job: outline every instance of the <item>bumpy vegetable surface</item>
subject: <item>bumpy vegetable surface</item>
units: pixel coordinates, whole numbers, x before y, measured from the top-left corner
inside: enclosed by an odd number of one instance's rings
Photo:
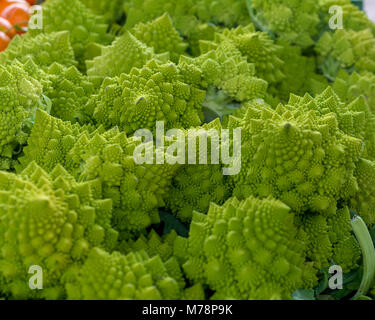
[[[182,294],[181,288],[176,280],[170,276],[171,272],[158,255],[150,259],[144,251],[123,255],[116,252],[110,254],[107,252],[96,248],[91,251],[76,280],[67,284],[68,298],[73,299],[103,300],[108,299],[112,300],[125,299],[153,300],[166,299],[175,300],[181,298]]]
[[[46,76],[50,82],[50,84],[44,91],[47,96],[52,100],[52,107],[51,114],[63,120],[74,122],[86,123],[90,121],[90,116],[86,110],[86,106],[91,96],[95,91],[93,84],[73,66],[67,68],[61,65],[55,63],[48,68]]]
[[[129,31],[139,40],[144,43],[148,46],[153,48],[156,53],[162,53],[169,52],[171,60],[177,63],[180,55],[186,53],[187,45],[173,26],[173,22],[168,14],[165,14],[151,22],[145,24],[141,22]]]
[[[74,53],[70,41],[70,33],[66,31],[57,32],[46,34],[41,34],[35,37],[30,37],[28,34],[22,37],[16,36],[12,41],[6,51],[0,53],[0,61],[2,64],[14,59],[17,59],[24,63],[28,58],[32,58],[39,67],[47,67],[54,63],[59,63],[66,66],[76,65],[77,63],[74,59]]]
[[[30,33],[35,35],[41,33],[50,33],[65,30],[69,31],[71,38],[71,42],[76,58],[80,64],[80,68],[84,68],[84,56],[88,46],[91,43],[95,43],[106,44],[111,41],[111,36],[106,33],[108,27],[103,17],[95,15],[92,11],[84,6],[80,0],[48,0],[43,6],[43,30],[31,29]]]
[[[359,159],[362,149],[362,144],[360,140],[342,133],[339,128],[336,117],[331,113],[322,115],[313,110],[329,106],[333,99],[320,101],[307,95],[303,98],[292,97],[287,106],[280,105],[274,110],[266,106],[260,108],[252,106],[247,109],[246,114],[242,119],[235,118],[229,119],[229,126],[234,128],[238,126],[242,126],[242,145],[248,149],[242,153],[242,168],[241,173],[233,178],[235,184],[234,195],[243,198],[250,195],[266,197],[271,195],[281,200],[298,213],[309,211],[331,214],[335,213],[338,200],[347,199],[356,193],[358,188],[354,175],[355,162]],[[305,109],[306,104],[310,106],[309,110]]]
[[[117,233],[110,226],[112,207],[112,201],[103,199],[99,181],[78,183],[59,164],[49,175],[34,163],[30,164],[19,176],[9,173],[2,172],[0,176],[1,195],[2,205],[0,209],[0,242],[2,249],[0,257],[0,270],[6,279],[6,291],[18,298],[42,297],[52,299],[64,297],[64,277],[66,277],[83,263],[91,247],[100,246],[109,250],[116,245]],[[44,291],[31,291],[28,286],[29,268],[32,264],[42,267],[44,274]]]
[[[306,245],[305,249],[308,259],[312,261],[315,268],[320,269],[331,264],[331,260],[335,264],[341,266],[344,272],[348,272],[358,267],[357,263],[361,255],[358,243],[351,233],[350,216],[349,210],[346,208],[338,211],[329,217],[315,214],[310,214],[299,217],[296,224],[299,228],[298,233],[298,238],[302,240]]]
[[[116,22],[117,19],[121,17],[122,11],[122,1],[120,0],[113,0],[109,1],[105,0],[80,0],[86,7],[92,10],[95,14],[104,16],[106,20],[106,22],[110,24]]]
[[[90,61],[86,61],[87,67],[87,73],[89,77],[98,77],[102,80],[106,77],[112,77],[121,75],[123,73],[129,73],[134,66],[140,68],[153,58],[155,54],[154,50],[138,40],[129,32],[125,32],[125,34],[117,38],[112,44],[101,49],[101,54]],[[157,57],[162,61],[166,62],[169,57],[169,54]],[[127,55],[123,55],[125,51]]]
[[[304,262],[303,243],[296,239],[297,230],[293,223],[294,216],[288,207],[281,202],[270,198],[261,200],[250,197],[243,201],[239,201],[235,198],[228,200],[222,207],[212,204],[207,215],[194,213],[188,240],[181,238],[176,243],[175,248],[176,254],[183,262],[183,268],[188,278],[194,281],[207,283],[215,292],[214,299],[290,299],[290,293],[301,286],[312,287],[316,281],[312,265]]]
[[[341,68],[352,70],[353,69],[358,72],[365,71],[375,72],[375,49],[374,47],[375,39],[370,29],[366,29],[359,31],[342,29],[334,32],[335,33],[328,32],[324,33],[316,45],[315,49],[319,56],[319,62],[322,70],[332,79],[336,77],[339,70]]]
[[[276,0],[248,0],[255,12],[253,13],[255,21],[257,21],[260,27],[266,30],[269,30],[279,36],[280,39],[299,46],[303,48],[311,46],[314,44],[313,38],[317,33],[317,26],[319,23],[319,10],[318,1],[312,0],[299,1],[295,0],[290,1]]]
[[[1,123],[0,128],[0,169],[10,169],[13,165],[13,157],[15,153],[19,152],[20,146],[26,143],[37,108],[39,107],[43,108],[42,101],[42,85],[35,79],[30,76],[24,69],[24,65],[20,64],[16,62],[9,66],[0,66],[0,119]]]
[[[205,92],[197,87],[201,81],[201,71],[197,68],[185,66],[180,67],[174,63],[160,64],[152,60],[141,69],[133,68],[129,74],[122,74],[119,78],[107,79],[103,82],[101,89],[95,102],[94,118],[106,127],[118,126],[122,130],[130,134],[140,128],[155,130],[156,121],[164,121],[166,130],[174,128],[187,128],[201,125],[203,116],[201,110],[201,106],[205,98]]]
[[[43,112],[39,111],[27,146],[24,150],[24,156],[20,158],[21,166],[34,160],[47,171],[53,170],[56,165],[60,163],[75,177],[80,180],[89,181],[99,179],[102,185],[104,195],[112,200],[115,208],[112,222],[116,229],[123,230],[123,238],[129,238],[132,232],[138,232],[145,229],[152,223],[159,223],[157,208],[163,206],[169,184],[178,166],[168,165],[137,165],[133,158],[133,150],[138,143],[127,138],[124,132],[120,132],[117,127],[106,132],[101,126],[95,130],[92,126],[84,127],[59,120]]]

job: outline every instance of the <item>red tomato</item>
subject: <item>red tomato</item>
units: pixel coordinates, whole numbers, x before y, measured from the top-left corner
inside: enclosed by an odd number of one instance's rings
[[[7,47],[11,40],[4,32],[0,32],[0,51],[4,51]]]
[[[20,3],[14,3],[5,7],[0,14],[0,16],[8,20],[12,25],[16,27],[17,33],[22,33],[22,31],[17,29],[19,29],[26,28],[28,24],[28,21],[30,17],[30,8],[29,4],[25,3],[26,4]]]
[[[15,29],[9,21],[2,17],[0,17],[0,30],[1,32],[5,32],[10,38],[12,38],[16,35],[16,31]]]

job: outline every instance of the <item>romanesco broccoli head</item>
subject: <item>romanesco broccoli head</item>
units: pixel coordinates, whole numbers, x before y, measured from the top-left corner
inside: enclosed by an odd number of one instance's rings
[[[269,198],[262,200],[251,197],[239,202],[236,198],[229,199],[222,207],[212,203],[207,215],[194,213],[188,238],[179,238],[175,244],[175,255],[181,259],[186,276],[192,281],[209,285],[210,289],[216,291],[212,299],[290,299],[293,292],[299,288],[310,288],[314,286],[317,280],[312,265],[305,262],[303,242],[297,240],[297,229],[294,225],[294,216],[289,207],[280,201]]]
[[[345,135],[339,128],[336,116],[332,113],[321,114],[315,110],[321,107],[328,106],[332,99],[327,101],[315,99],[308,95],[303,98],[292,97],[287,106],[280,105],[274,110],[266,106],[259,109],[259,105],[249,106],[243,119],[229,118],[229,127],[242,127],[242,166],[240,174],[233,176],[235,186],[233,194],[241,198],[251,195],[262,197],[272,196],[282,201],[292,208],[296,213],[301,213],[307,210],[323,213],[335,213],[338,200],[347,199],[358,191],[357,183],[353,174],[355,165],[362,153],[362,141],[349,135]],[[309,106],[306,110],[302,105]]]
[[[341,266],[344,272],[347,273],[359,266],[357,265],[361,256],[361,250],[356,240],[351,232],[350,215],[348,208],[339,209],[333,214],[327,217],[321,214],[305,214],[297,217],[295,225],[298,227],[298,238],[305,243],[305,250],[307,259],[313,262],[314,267],[318,270],[325,267],[335,264]]]
[[[0,194],[2,205],[0,209],[0,241],[2,249],[0,256],[0,273],[5,276],[8,291],[16,298],[28,298],[33,297],[35,293],[28,288],[28,270],[31,265],[36,265],[42,267],[44,289],[39,294],[46,298],[54,299],[61,298],[64,294],[63,283],[65,274],[76,265],[83,263],[91,247],[100,246],[109,250],[116,245],[117,233],[111,227],[112,201],[103,199],[97,181],[77,183],[61,166],[57,166],[49,175],[33,162],[19,175],[2,172],[0,176]]]
[[[124,3],[124,10],[127,15],[126,28],[130,28],[140,22],[145,22],[150,21],[160,16],[166,12],[170,15],[175,23],[177,29],[185,36],[189,37],[195,33],[200,23],[211,23],[217,25],[223,25],[227,27],[233,27],[239,25],[247,25],[250,21],[245,2],[233,0],[217,0],[213,1],[203,0],[192,0],[182,1],[174,0],[170,1],[162,0],[132,0]]]
[[[353,3],[349,0],[319,0],[320,11],[323,16],[323,20],[326,26],[329,27],[329,22],[332,17],[329,13],[330,13],[330,8],[334,6],[339,6],[342,11],[342,15],[343,29],[349,30],[348,29],[356,31],[361,31],[365,29],[371,29],[375,36],[375,25],[367,16],[365,12],[361,10]]]
[[[365,99],[362,95],[349,103],[343,103],[332,89],[330,86],[323,92],[315,97],[315,101],[310,97],[306,96],[302,98],[292,95],[289,104],[307,112],[312,109],[315,110],[318,115],[323,116],[331,114],[335,115],[340,130],[347,135],[360,139],[362,142],[362,151],[361,156],[372,160],[375,156],[375,117]]]
[[[212,48],[209,47],[213,47],[218,44],[228,42],[235,46],[235,47],[248,62],[254,64],[256,72],[256,76],[265,80],[269,83],[273,83],[281,81],[284,77],[284,75],[281,71],[284,62],[279,57],[282,48],[271,39],[267,33],[263,32],[257,32],[253,24],[243,27],[241,26],[234,29],[225,29],[221,32],[215,34],[215,39],[213,43],[206,42],[200,47],[203,54]]]
[[[101,127],[95,128],[91,126],[81,126],[62,121],[49,115],[42,111],[38,111],[28,144],[24,151],[24,155],[19,160],[22,168],[32,161],[36,162],[47,171],[51,171],[59,163],[79,181],[90,181],[100,179],[104,197],[112,199],[114,207],[112,223],[117,230],[122,231],[121,235],[126,239],[148,227],[153,223],[159,223],[159,217],[157,207],[164,207],[164,199],[168,193],[170,182],[179,166],[179,165],[136,164],[132,154],[139,142],[129,138],[117,128],[106,131]]]
[[[159,54],[169,52],[171,61],[177,63],[181,54],[184,54],[187,48],[188,44],[185,43],[180,35],[175,28],[172,20],[169,14],[165,13],[160,17],[150,22],[144,23],[140,23],[133,27],[130,31],[137,39],[145,44],[149,47],[154,49],[155,53]]]
[[[176,300],[181,298],[182,294],[182,290],[179,284],[169,272],[167,268],[159,256],[149,257],[145,251],[133,252],[126,255],[115,252],[111,254],[98,248],[94,248],[90,253],[88,257],[80,271],[78,276],[66,285],[68,295],[68,299],[105,300],[162,300]]]
[[[339,29],[334,32],[325,32],[321,37],[315,47],[315,50],[318,55],[318,64],[323,73],[330,79],[334,80],[340,69],[346,69],[351,72],[354,70],[358,72],[364,71],[375,72],[375,46],[374,48],[375,39],[370,29],[366,29],[361,31],[356,31],[343,29]]]
[[[56,63],[54,63],[48,68],[47,73],[48,80],[50,81],[50,85],[44,90],[45,95],[52,101],[52,105],[51,114],[56,117],[66,121],[85,123],[90,122],[89,116],[86,112],[86,105],[90,97],[95,91],[94,86],[85,75],[81,74],[74,66],[68,68]]]
[[[85,6],[93,11],[96,15],[100,15],[104,16],[106,22],[109,24],[115,23],[121,16],[122,12],[123,13],[122,9],[122,5],[123,1],[121,0],[113,0],[109,1],[105,0],[80,0]]]
[[[154,58],[162,62],[167,62],[169,55],[164,53],[160,55],[155,55],[154,50],[133,36],[130,32],[126,31],[124,34],[115,39],[111,45],[102,47],[100,55],[91,60],[86,61],[87,69],[87,75],[91,78],[98,78],[102,80],[106,77],[112,77],[119,76],[123,73],[129,73],[133,67],[142,68],[146,63]]]
[[[173,128],[187,128],[201,125],[203,118],[201,107],[205,97],[205,91],[199,89],[198,85],[201,80],[201,71],[194,66],[182,68],[174,63],[160,64],[152,60],[142,68],[133,68],[130,74],[123,74],[118,78],[106,79],[103,83],[95,102],[96,108],[94,112],[94,117],[97,122],[107,127],[117,126],[122,130],[130,134],[141,128],[155,130],[156,121],[164,121],[166,130]]]
[[[364,96],[367,101],[371,110],[375,115],[375,75],[370,72],[363,72],[359,73],[355,72],[350,74],[344,70],[340,70],[332,86],[333,89],[339,97],[343,102],[349,103],[361,96]]]
[[[375,162],[364,159],[360,159],[356,167],[355,174],[358,182],[359,190],[357,194],[350,199],[350,206],[356,213],[360,215],[369,227],[372,227],[375,223],[375,189],[373,181],[375,181]]]
[[[7,63],[12,60],[16,59],[24,63],[31,58],[39,68],[45,69],[55,62],[69,67],[77,64],[74,58],[74,53],[70,41],[70,35],[68,31],[61,31],[47,34],[42,34],[32,37],[28,34],[14,37],[6,50],[0,53],[0,63],[2,64]]]
[[[205,213],[207,212],[211,202],[221,205],[231,196],[231,188],[227,176],[223,176],[222,167],[221,165],[199,165],[187,165],[179,169],[172,181],[167,200],[167,206],[181,221],[190,221],[194,211]]]
[[[255,76],[255,64],[249,63],[237,48],[231,42],[224,42],[219,44],[215,44],[211,42],[202,41],[200,44],[203,54],[197,58],[193,58],[182,56],[179,64],[182,66],[195,66],[202,70],[202,80],[199,85],[204,89],[213,88],[222,91],[236,101],[240,102],[265,97],[268,86],[266,81]]]
[[[48,105],[43,105],[43,88],[41,83],[29,75],[25,69],[23,64],[15,60],[11,64],[4,66],[0,65],[0,123],[0,169],[10,169],[14,164],[13,158],[21,149],[26,142],[35,117],[35,112],[37,108],[43,108],[47,109]]]
[[[307,92],[311,94],[316,92],[320,93],[326,89],[328,85],[328,82],[324,76],[316,73],[316,62],[314,57],[307,57],[302,54],[302,49],[299,47],[291,45],[283,41],[278,41],[277,44],[282,48],[277,56],[284,62],[280,70],[284,76],[283,80],[271,85],[269,92],[280,100],[272,106],[276,107],[279,102],[285,103],[288,102],[291,93],[298,95],[303,95]]]
[[[281,0],[253,0],[248,2],[253,6],[250,8],[253,19],[261,30],[272,32],[282,40],[300,47],[305,48],[314,45],[314,41],[313,39],[318,33],[318,26],[320,21],[319,14],[319,9],[318,1],[312,0],[306,0],[302,1],[298,0],[291,0],[287,1]]]
[[[43,29],[30,29],[29,31],[31,35],[36,35],[42,33],[48,34],[53,32],[62,31],[68,31],[70,35],[70,39],[75,55],[76,59],[79,63],[79,68],[83,70],[85,66],[84,61],[85,51],[90,43],[108,44],[112,40],[112,36],[107,33],[108,26],[102,16],[96,15],[79,0],[47,0],[43,6]]]

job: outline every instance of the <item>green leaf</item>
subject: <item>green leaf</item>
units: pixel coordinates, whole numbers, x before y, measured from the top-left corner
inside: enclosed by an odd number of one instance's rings
[[[209,87],[207,91],[206,98],[203,104],[202,108],[204,115],[206,124],[218,118],[222,121],[224,116],[227,116],[232,114],[241,107],[241,103],[235,101],[227,94],[223,90],[218,90],[213,87]]]
[[[370,235],[372,239],[374,245],[375,243],[375,225],[370,231]]]
[[[246,0],[246,3],[249,15],[251,19],[257,30],[259,30],[263,32],[267,32],[271,38],[271,39],[275,40],[275,34],[263,23],[257,18],[256,14],[252,5],[252,0]]]
[[[218,118],[220,118],[220,116],[215,111],[210,109],[210,108],[204,106],[203,105],[202,110],[204,114],[205,123],[209,123]]]
[[[318,296],[328,288],[329,275],[328,273],[329,267],[325,267],[321,269],[320,272],[323,275],[323,279],[319,282],[318,286],[315,290],[315,295]]]
[[[313,289],[297,289],[292,295],[293,300],[316,300]]]
[[[360,246],[362,251],[363,263],[363,274],[361,283],[356,295],[351,299],[356,300],[360,297],[364,296],[368,291],[372,285],[375,273],[375,251],[373,242],[367,227],[365,223],[360,216],[355,216],[351,221],[352,228],[355,235]]]
[[[39,101],[40,108],[45,111],[49,114],[50,114],[52,107],[52,102],[46,95],[42,94],[42,99],[43,100]]]
[[[360,296],[356,299],[359,300],[373,300],[373,299],[367,296]]]
[[[189,231],[188,229],[183,223],[170,213],[162,210],[159,210],[160,221],[164,224],[163,235],[170,233],[173,230],[175,230],[177,234],[183,237],[188,237]]]
[[[317,300],[335,300],[334,297],[333,297],[330,295],[319,295],[318,297],[317,295]]]

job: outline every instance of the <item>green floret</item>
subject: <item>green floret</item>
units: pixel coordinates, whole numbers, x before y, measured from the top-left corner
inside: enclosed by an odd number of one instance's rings
[[[148,46],[154,49],[157,54],[168,52],[170,53],[170,57],[173,62],[177,63],[180,55],[185,53],[188,45],[184,42],[180,35],[176,30],[170,17],[167,13],[160,17],[150,22],[146,23],[140,23],[133,27],[130,31],[136,38]]]
[[[168,193],[168,189],[171,180],[179,165],[136,164],[133,157],[133,151],[139,143],[127,138],[124,132],[120,132],[117,127],[106,132],[101,126],[95,130],[90,126],[83,127],[59,120],[43,112],[37,112],[35,123],[27,146],[24,150],[24,156],[20,158],[21,168],[34,160],[47,171],[51,171],[59,163],[79,181],[89,181],[97,179],[101,182],[104,196],[113,200],[114,210],[112,223],[117,230],[121,231],[120,239],[127,239],[153,224],[159,222],[158,207],[164,207],[164,199]],[[155,157],[156,151],[151,149]]]
[[[93,43],[107,44],[112,40],[112,36],[107,33],[108,26],[105,22],[104,17],[95,15],[91,10],[85,7],[80,0],[48,0],[43,5],[43,29],[29,29],[30,34],[35,35],[42,33],[48,34],[53,32],[62,31],[69,31],[71,43],[75,54],[76,59],[79,63],[79,68],[84,70],[84,57],[88,46]]]
[[[179,170],[173,180],[172,183],[167,200],[167,206],[181,221],[190,221],[193,215],[193,211],[197,211],[201,213],[207,213],[209,206],[211,202],[221,205],[231,196],[231,189],[228,181],[227,176],[223,176],[221,165],[197,165],[187,165]]]
[[[211,23],[199,23],[194,29],[192,33],[192,35],[191,33],[187,39],[187,40],[189,44],[188,52],[194,57],[201,55],[200,46],[200,42],[204,40],[206,41],[210,41],[214,40],[215,34],[217,32],[222,28]]]
[[[328,84],[324,76],[316,73],[316,62],[314,57],[307,57],[302,54],[302,49],[296,46],[292,46],[285,42],[279,41],[276,43],[283,48],[282,49],[278,56],[284,63],[280,70],[285,76],[283,80],[275,84],[270,87],[270,92],[276,97],[283,103],[288,101],[291,93],[298,95],[303,95],[307,92],[311,94],[316,92],[320,93],[327,88]],[[278,103],[274,104],[275,108]]]
[[[177,30],[186,38],[189,45],[189,52],[195,56],[199,56],[199,49],[198,44],[199,40],[213,40],[214,32],[223,26],[228,27],[234,27],[240,25],[246,25],[251,22],[246,8],[245,1],[229,0],[191,0],[185,1],[171,0],[132,0],[124,3],[124,10],[127,14],[127,18],[125,28],[130,29],[140,22],[145,23],[157,18],[167,12],[172,19]]]
[[[174,230],[171,232],[161,237],[152,229],[146,236],[142,235],[136,240],[132,240],[124,241],[119,245],[118,249],[121,253],[126,255],[132,252],[136,252],[145,251],[150,258],[156,257],[160,258],[164,263],[169,275],[173,277],[178,283],[181,288],[185,288],[185,282],[184,278],[182,274],[181,267],[177,260],[174,257],[174,244],[177,238],[177,234]]]
[[[155,257],[153,256],[159,255],[164,262],[173,257],[173,251],[175,239],[177,238],[177,234],[174,230],[171,232],[161,237],[152,229],[146,236],[142,235],[135,240],[130,239],[119,244],[118,250],[124,254],[128,254],[132,252],[144,250],[150,257]]]
[[[317,282],[314,269],[311,264],[305,262],[303,242],[297,240],[297,229],[293,223],[294,215],[286,205],[279,201],[270,198],[262,200],[250,197],[243,201],[239,201],[235,198],[230,199],[221,207],[212,203],[207,215],[194,213],[188,240],[181,238],[175,244],[175,255],[184,262],[183,268],[187,278],[195,282],[207,284],[215,293],[212,299],[290,299],[293,292],[298,288],[312,288]]]
[[[209,22],[213,23],[217,25],[222,25],[228,27],[234,27],[240,25],[246,25],[251,22],[250,18],[248,14],[245,1],[229,0],[199,0],[195,2],[195,13],[199,20],[207,23]]]
[[[174,176],[166,201],[166,207],[181,220],[185,222],[190,222],[194,211],[206,214],[211,202],[220,205],[224,203],[232,194],[232,187],[227,176],[223,174],[224,165],[219,164],[219,153],[223,143],[220,138],[222,127],[219,118],[211,122],[195,129],[197,134],[202,129],[207,136],[207,145],[208,155],[206,152],[204,161],[197,164],[187,164],[179,169]],[[201,159],[200,149],[202,146],[200,138],[196,138],[196,159]],[[193,130],[188,130],[186,135],[188,136],[188,146],[194,145],[190,141],[193,135]],[[192,154],[191,149],[187,149],[186,152],[190,158]]]
[[[198,283],[196,284],[195,284],[191,287],[185,289],[182,296],[181,300],[204,300],[205,298],[205,293],[202,285]]]
[[[315,110],[328,106],[329,101],[314,99],[307,94],[304,98],[296,98],[292,96],[288,106],[280,105],[274,110],[266,106],[260,108],[256,105],[249,107],[243,119],[229,118],[229,128],[242,127],[242,146],[247,147],[242,153],[241,173],[233,178],[235,184],[234,195],[241,198],[251,195],[262,197],[272,196],[282,201],[292,208],[296,213],[302,213],[308,210],[315,212],[331,214],[335,213],[338,200],[347,199],[359,190],[354,175],[355,164],[358,160],[362,151],[362,141],[344,134],[339,128],[337,119],[334,113],[321,114]]]
[[[217,0],[213,1],[203,0],[189,0],[185,1],[173,0],[133,0],[124,2],[124,9],[127,15],[126,28],[130,28],[140,22],[145,22],[153,20],[166,12],[170,15],[175,23],[177,29],[185,36],[189,36],[195,33],[198,23],[212,23],[229,27],[248,24],[250,20],[246,9],[246,5],[244,1],[229,0]]]
[[[355,174],[358,182],[359,190],[355,196],[350,199],[350,207],[358,214],[359,214],[369,227],[375,226],[375,187],[374,183],[375,179],[375,162],[363,159],[360,159],[356,167]]]
[[[225,148],[226,143],[222,138],[222,124],[217,117],[214,121],[197,128],[192,128],[186,131],[187,141],[187,147],[185,151],[187,161],[185,161],[186,165],[182,166],[176,173],[173,179],[166,202],[167,208],[181,220],[185,222],[190,222],[194,211],[202,213],[207,213],[210,203],[222,204],[232,195],[232,186],[227,175],[224,174],[224,165],[220,164],[220,154],[221,148]],[[202,145],[202,139],[206,141]],[[198,163],[195,161],[199,159]]]
[[[306,255],[309,261],[312,261],[315,268],[319,270],[332,264],[338,265],[347,273],[357,268],[361,253],[360,247],[351,232],[350,215],[348,208],[335,211],[336,213],[327,217],[317,214],[307,214],[300,216],[296,219],[296,225],[298,228],[298,238],[305,242]]]
[[[315,50],[318,55],[318,64],[325,75],[330,79],[334,79],[341,67],[351,72],[353,71],[362,72],[362,71],[375,72],[375,39],[370,29],[366,29],[358,32],[352,30],[340,29],[342,30],[337,30],[333,33],[329,32],[325,32],[321,37],[315,47]]]
[[[0,272],[5,278],[7,291],[15,298],[28,298],[43,297],[49,299],[56,299],[64,297],[64,276],[72,272],[83,263],[91,247],[98,246],[109,249],[113,248],[116,244],[117,234],[110,226],[112,207],[112,200],[103,200],[98,181],[77,183],[61,166],[57,166],[49,175],[35,164],[31,163],[19,176],[4,172],[0,173],[0,196],[2,205],[0,209],[0,243],[2,248],[0,256]],[[27,271],[31,265],[39,265],[43,271],[43,290],[35,291],[30,290],[28,286],[30,276]]]
[[[253,23],[245,27],[240,26],[234,29],[225,29],[221,32],[215,34],[215,40],[212,42],[204,42],[201,46],[201,52],[205,53],[220,44],[227,42],[231,43],[240,52],[242,56],[246,58],[248,62],[254,64],[256,72],[256,76],[265,80],[270,83],[280,82],[284,77],[280,69],[283,65],[283,61],[279,57],[282,47],[276,45],[266,32],[256,32]]]
[[[49,109],[47,105],[43,105],[42,86],[40,82],[31,77],[25,70],[23,64],[15,61],[7,66],[0,66],[0,158],[0,169],[10,169],[14,164],[14,158],[20,151],[22,147],[26,142],[34,121],[35,111],[39,108]]]
[[[85,111],[85,107],[91,95],[95,92],[94,85],[89,81],[87,77],[82,74],[73,66],[67,68],[59,64],[55,63],[49,67],[47,71],[47,75],[50,85],[43,92],[52,100],[52,105],[51,114],[65,121],[78,122],[82,124],[89,122],[89,118]]]
[[[318,115],[324,116],[333,113],[337,120],[339,128],[347,135],[360,139],[363,143],[363,148],[359,150],[362,157],[370,159],[370,160],[375,159],[375,117],[363,96],[361,96],[348,104],[343,103],[332,89],[330,86],[324,92],[319,95],[317,95],[315,101],[311,96],[299,97],[292,95],[289,104],[297,108],[305,110],[307,112],[312,109],[316,111]]]
[[[128,29],[132,28],[140,22],[144,23],[153,20],[167,12],[172,18],[176,25],[177,29],[185,35],[189,33],[197,23],[197,18],[193,14],[193,6],[194,2],[193,0],[181,1],[175,0],[171,1],[163,0],[133,0],[124,2],[124,10],[127,14],[127,18],[125,26]]]
[[[205,97],[205,91],[198,89],[198,85],[201,81],[201,71],[193,66],[189,68],[181,68],[173,63],[160,64],[152,60],[141,69],[133,68],[130,74],[123,74],[118,78],[106,79],[103,83],[98,95],[94,99],[95,110],[94,117],[98,123],[108,128],[117,126],[129,135],[138,129],[146,129],[155,130],[156,121],[165,121],[165,130],[173,128],[187,128],[200,125],[203,118],[201,107]]]
[[[349,0],[319,0],[320,11],[324,16],[323,20],[325,25],[328,27],[329,26],[329,22],[332,17],[329,11],[331,7],[335,6],[339,6],[342,11],[342,15],[343,29],[349,30],[348,29],[356,31],[361,31],[365,29],[371,29],[375,36],[375,25],[367,16],[365,12],[361,10]]]
[[[12,60],[16,59],[24,63],[31,58],[40,68],[46,68],[55,62],[69,67],[77,64],[74,58],[74,53],[70,43],[70,33],[65,31],[46,34],[41,34],[35,37],[32,37],[28,34],[14,37],[6,50],[0,53],[0,63],[2,64],[7,63]]]
[[[266,81],[260,79],[255,76],[255,65],[248,62],[235,45],[228,41],[218,44],[207,42],[201,42],[201,50],[204,54],[196,58],[191,58],[182,56],[179,63],[182,68],[195,66],[202,70],[202,81],[198,84],[204,89],[208,89],[213,88],[223,92],[231,97],[232,100],[241,102],[253,99],[262,98],[266,95],[268,85]]]
[[[178,283],[168,271],[168,269],[159,256],[149,257],[146,252],[142,251],[123,255],[117,252],[110,254],[100,249],[94,248],[90,253],[78,276],[72,282],[67,284],[68,299],[105,300],[127,300],[131,299],[142,300],[176,300],[181,298],[182,294],[182,290]]]
[[[121,16],[123,13],[122,9],[122,5],[123,1],[121,0],[110,0],[112,1],[104,0],[80,0],[86,7],[91,9],[96,15],[100,15],[104,16],[106,22],[109,24],[115,23]]]
[[[291,0],[287,1],[281,0],[253,0],[247,2],[253,7],[250,7],[251,15],[253,20],[261,30],[268,31],[273,33],[282,40],[300,47],[305,48],[314,45],[314,41],[313,39],[318,33],[318,25],[320,21],[319,16],[319,6],[316,0],[306,0],[302,1],[298,0]]]
[[[125,32],[125,34],[119,37],[109,46],[102,47],[100,55],[95,57],[93,60],[86,61],[87,69],[87,73],[90,78],[99,78],[101,82],[106,77],[110,77],[119,76],[123,73],[129,73],[133,67],[141,68],[149,61],[154,58],[158,59],[162,62],[167,62],[170,54],[155,55],[154,50],[135,38],[130,32]]]
[[[367,101],[369,106],[375,115],[375,76],[373,73],[369,72],[354,73],[350,74],[344,70],[340,70],[332,86],[333,89],[343,102],[349,103],[360,96],[364,96]]]

